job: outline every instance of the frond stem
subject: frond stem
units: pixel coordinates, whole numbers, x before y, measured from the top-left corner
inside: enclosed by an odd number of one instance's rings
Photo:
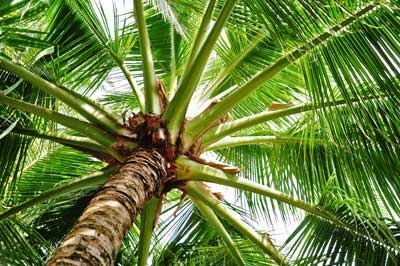
[[[206,146],[222,138],[240,130],[246,128],[253,126],[257,124],[269,121],[275,119],[295,114],[300,113],[311,110],[316,107],[312,104],[300,104],[285,109],[273,111],[266,111],[252,116],[246,117],[228,122],[221,125],[211,130],[205,135],[201,141],[202,145]]]
[[[187,75],[183,77],[178,87],[177,92],[163,115],[164,120],[168,121],[167,127],[170,133],[172,143],[174,144],[180,132],[181,126],[185,116],[189,103],[196,88],[209,58],[218,38],[230,15],[234,7],[237,0],[227,0],[220,13],[212,29],[191,66],[187,71]]]
[[[69,106],[89,121],[102,126],[113,132],[121,134],[121,133],[125,132],[124,128],[111,118],[110,115],[96,105],[92,104],[91,101],[82,101],[82,96],[78,97],[69,91],[59,87],[35,74],[27,69],[0,56],[0,68],[4,69],[12,73],[29,82],[35,86],[60,100]]]
[[[288,204],[301,209],[307,212],[327,220],[339,226],[345,226],[343,222],[342,222],[331,214],[320,207],[316,206],[276,190],[233,175],[228,174],[218,169],[198,163],[182,156],[177,159],[176,163],[178,167],[178,181],[203,181],[234,187],[239,189],[253,192]]]
[[[87,122],[71,117],[62,114],[51,110],[47,109],[19,100],[0,94],[0,103],[8,105],[12,107],[26,112],[35,114],[39,116],[53,121],[75,130],[87,136],[92,138],[100,143],[106,147],[108,147],[115,141],[115,137],[100,129]]]
[[[147,261],[149,256],[151,241],[152,233],[153,231],[154,221],[157,215],[157,211],[158,199],[154,196],[146,205],[143,210],[141,214],[140,231],[139,241],[138,260],[138,266],[144,266],[148,265]]]
[[[171,100],[176,92],[177,80],[177,75],[176,54],[175,47],[176,43],[175,32],[174,27],[171,27],[170,33],[171,43],[171,60],[170,67],[171,71],[170,78],[170,82],[168,94],[168,99]]]
[[[152,54],[151,46],[147,28],[142,0],[134,0],[134,10],[135,14],[136,22],[138,26],[140,47],[143,65],[144,88],[145,104],[145,111],[157,114],[160,114],[161,108],[157,91],[157,79],[155,73]]]
[[[276,136],[248,136],[232,137],[228,136],[216,142],[209,146],[204,150],[208,151],[215,150],[231,147],[253,144],[289,144],[291,143],[308,144],[312,145],[317,144],[324,144],[324,141],[320,139],[313,139],[296,137]]]
[[[94,151],[107,152],[99,143],[91,139],[91,138],[76,136],[49,131],[44,131],[32,129],[18,128],[13,128],[12,133],[39,138],[44,139],[50,140],[64,145],[68,145],[85,148],[89,149]],[[0,130],[1,132],[1,127]]]
[[[195,39],[185,66],[185,69],[183,74],[182,77],[184,77],[188,74],[188,70],[189,70],[198,54],[200,49],[203,44],[212,19],[213,14],[216,2],[216,0],[210,0],[207,6],[205,11]]]

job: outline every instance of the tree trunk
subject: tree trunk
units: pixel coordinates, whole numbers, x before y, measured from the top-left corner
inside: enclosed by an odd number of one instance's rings
[[[166,177],[166,164],[164,159],[158,152],[154,151],[139,150],[128,158],[121,168],[111,177],[104,186],[94,197],[89,203],[87,207],[75,225],[58,248],[53,256],[47,263],[48,266],[59,265],[85,265],[89,266],[98,265],[113,265],[125,235],[131,227],[137,215],[156,192]]]

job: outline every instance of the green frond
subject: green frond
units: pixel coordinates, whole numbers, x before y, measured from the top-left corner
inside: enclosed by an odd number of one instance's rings
[[[67,182],[62,182],[62,184],[55,187],[55,188],[47,190],[44,192],[40,193],[40,195],[31,197],[31,198],[20,204],[12,207],[0,213],[0,220],[4,219],[17,213],[27,209],[41,203],[55,198],[60,197],[68,193],[83,189],[91,188],[95,186],[104,184],[108,177],[114,172],[117,167],[116,165],[112,165],[83,176],[74,179]]]
[[[88,173],[88,170],[95,170],[102,167],[103,163],[71,148],[57,145],[53,149],[41,150],[42,154],[31,161],[27,161],[20,173],[17,173],[18,178],[13,185],[7,188],[9,194],[11,198],[9,199],[12,204],[16,204],[21,203],[46,191],[52,189],[60,182],[79,177]]]
[[[128,115],[128,111],[133,111],[137,112],[141,109],[134,96],[131,92],[129,88],[116,88],[113,86],[109,89],[105,89],[104,95],[103,95],[98,99],[99,103],[112,109],[116,113],[121,114],[121,119],[124,120],[123,114],[125,113],[127,120]]]
[[[336,216],[347,223],[352,224],[358,231],[350,231],[345,228],[336,226],[325,221],[318,221],[315,217],[307,216],[304,220],[288,239],[285,245],[289,254],[293,254],[296,259],[296,265],[306,265],[323,263],[321,265],[343,265],[347,264],[364,265],[397,265],[399,261],[398,254],[400,240],[398,236],[399,226],[398,221],[392,219],[384,216],[378,217],[373,215],[373,212],[367,203],[358,203],[342,195],[339,189],[334,186],[329,186],[320,204],[331,210]]]
[[[59,83],[72,88],[82,88],[86,90],[95,90],[108,76],[113,69],[119,67],[123,66],[124,61],[130,50],[136,42],[137,38],[132,33],[123,27],[126,22],[121,23],[114,23],[114,28],[111,27],[102,7],[90,2],[83,3],[75,0],[68,1],[52,1],[49,8],[48,15],[49,22],[47,28],[48,33],[47,40],[57,46],[57,49],[51,61],[51,66],[57,74]],[[131,88],[136,95],[137,100],[141,100],[141,91],[137,88]],[[116,22],[119,22],[118,14],[114,14]]]
[[[0,188],[2,200],[7,201],[10,196],[8,188],[12,188],[19,176],[19,172],[23,169],[25,163],[42,151],[31,151],[32,143],[32,138],[25,136],[18,136],[14,134],[9,134],[0,140]],[[34,103],[38,107],[54,108],[55,103],[54,99],[50,98],[47,94],[36,90],[28,83],[20,80],[14,75],[6,71],[0,71],[1,85],[8,88],[13,87],[9,94],[18,97],[23,97],[27,102]],[[4,105],[0,107],[0,124],[2,128],[8,128],[16,123],[15,128],[23,127],[36,128],[39,130],[48,130],[54,128],[54,123],[34,115],[25,114],[21,112]]]
[[[31,139],[24,136],[20,136],[8,135],[0,141],[0,185],[1,199],[6,200],[10,195],[10,191],[7,189],[15,183],[18,176],[18,171],[22,166],[27,154],[26,153],[29,149],[31,143]]]
[[[245,236],[255,244],[261,249],[273,260],[279,265],[288,265],[288,263],[284,257],[281,253],[276,247],[268,235],[263,235],[258,232],[251,226],[246,223],[241,219],[237,217],[238,213],[232,211],[224,206],[219,199],[206,188],[205,184],[199,182],[191,181],[185,183],[182,189],[186,192],[204,203],[214,211],[215,211],[217,215],[224,219],[241,233]]]
[[[181,21],[179,15],[180,12],[177,12],[176,8],[174,8],[174,4],[169,2],[165,0],[150,0],[149,2],[162,16],[173,28],[175,32],[176,32],[181,36],[185,36],[187,31],[185,28],[185,25],[181,25]]]
[[[368,17],[368,14],[381,12],[384,7],[379,5],[377,6],[371,4],[363,7],[354,14],[347,17],[340,22],[331,26],[326,32],[318,34],[312,38],[304,42],[301,46],[287,54],[278,58],[264,68],[251,78],[234,90],[218,103],[187,123],[185,135],[184,137],[186,140],[185,148],[188,149],[194,141],[198,139],[209,127],[213,123],[223,116],[224,114],[228,112],[245,98],[253,91],[266,82],[272,79],[283,70],[292,65],[298,59],[316,49],[323,47],[325,42],[341,40],[336,37],[344,35],[343,31],[348,28],[352,29],[359,27],[364,17]]]
[[[6,127],[8,128],[0,128],[0,132],[1,132],[0,136],[0,140],[9,134],[15,127],[18,123],[18,120],[15,121],[11,124]]]
[[[44,119],[50,120],[70,128],[79,132],[83,134],[91,137],[106,147],[110,146],[113,141],[115,137],[108,133],[89,123],[61,113],[48,109],[36,106],[37,105],[32,104],[3,95],[0,94],[0,103],[17,109],[22,111],[29,112],[38,116]]]
[[[158,251],[158,255],[153,259],[153,263],[157,265],[178,265],[182,264],[189,265],[202,265],[203,263],[213,265],[238,265],[231,258],[217,233],[210,224],[207,219],[196,210],[189,200],[185,200],[178,210],[175,205],[172,210],[173,214],[166,212],[167,217],[160,228],[161,236],[166,237],[158,240],[169,244],[160,247]],[[277,265],[273,261],[266,256],[256,245],[244,237],[234,228],[223,220],[220,221],[223,225],[232,236],[236,246],[242,255],[246,265]]]
[[[44,12],[48,8],[44,1],[38,0],[33,0],[11,1],[7,0],[2,2],[0,8],[0,27],[6,26],[16,26],[14,25],[22,26],[27,25],[32,26],[32,22],[39,23],[43,22],[40,17]],[[30,32],[27,29],[26,32]],[[27,35],[23,38],[28,37]]]
[[[93,101],[83,96],[58,86],[23,67],[3,57],[0,57],[0,67],[6,71],[8,71],[30,83],[35,87],[53,96],[66,104],[89,121],[115,131],[119,132],[124,130],[115,118],[116,117],[112,115]]]
[[[0,221],[0,252],[2,255],[0,258],[0,264],[5,265],[15,265],[16,261],[20,265],[28,266],[29,265],[42,265],[47,252],[51,249],[50,244],[40,235],[36,229],[32,228],[32,224],[27,223],[20,217],[4,220]],[[0,206],[0,211],[4,211],[3,210]]]
[[[230,235],[227,231],[211,208],[199,201],[197,201],[192,198],[200,212],[205,216],[208,221],[218,233],[218,234],[221,238],[231,254],[233,259],[237,265],[245,265],[245,263],[239,249],[237,247]]]
[[[6,129],[0,128],[1,133],[0,138],[2,134],[9,134],[12,130],[12,134],[27,136],[54,141],[54,142],[65,145],[78,148],[105,153],[108,153],[106,149],[105,149],[98,143],[89,138],[76,136],[71,135],[63,133],[57,133],[53,131],[42,131],[31,129],[15,128],[14,124],[16,125],[18,121],[16,121]]]
[[[281,146],[281,144],[269,146],[263,145],[246,145],[223,149],[215,151],[217,158],[224,162],[239,168],[241,170],[238,177],[263,185],[274,188],[294,197],[305,199],[299,196],[298,191],[292,180],[283,175],[284,168],[279,174],[273,175],[275,169],[271,169],[271,164],[273,164],[275,146]],[[236,189],[234,193],[243,206],[244,206],[256,217],[262,218],[273,224],[274,214],[278,214],[288,223],[292,222],[300,217],[300,213],[290,206],[278,202],[272,201],[268,198],[252,193],[246,192]],[[289,168],[289,164],[285,164],[282,168],[286,167]]]
[[[224,246],[220,243],[213,244],[203,243],[181,243],[169,251],[168,257],[166,256],[161,260],[156,262],[160,265],[212,265],[233,266],[238,264],[230,258],[226,251]],[[236,245],[243,255],[246,265],[253,266],[276,266],[277,264],[263,255],[253,244],[246,240],[236,237],[234,240]]]

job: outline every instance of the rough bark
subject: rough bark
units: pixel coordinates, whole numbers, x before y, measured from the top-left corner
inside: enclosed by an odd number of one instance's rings
[[[156,193],[162,182],[166,177],[166,164],[164,159],[157,151],[152,151],[140,150],[131,155],[123,165],[108,181],[90,202],[78,221],[55,252],[54,256],[47,262],[47,266],[60,265],[79,265],[84,266],[103,265],[113,265],[125,235],[131,227],[137,214],[141,211],[147,201]]]

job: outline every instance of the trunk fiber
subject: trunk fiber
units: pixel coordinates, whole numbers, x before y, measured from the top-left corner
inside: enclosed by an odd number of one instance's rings
[[[166,164],[164,159],[157,151],[152,151],[140,150],[130,156],[120,169],[111,177],[104,186],[94,197],[89,203],[87,207],[75,225],[66,237],[61,245],[57,249],[54,255],[47,263],[48,266],[61,265],[73,265],[90,266],[99,265],[106,266],[113,265],[125,235],[131,227],[135,218],[140,212],[148,200],[152,198],[167,175],[166,170]]]

